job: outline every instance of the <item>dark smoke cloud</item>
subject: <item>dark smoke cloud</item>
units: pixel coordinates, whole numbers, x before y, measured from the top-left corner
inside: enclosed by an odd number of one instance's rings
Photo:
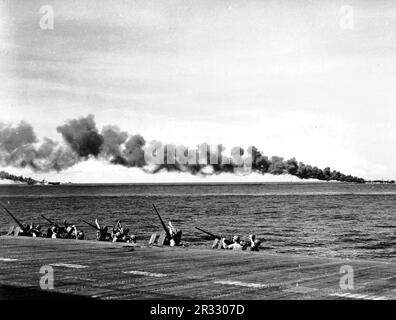
[[[8,173],[4,171],[0,171],[0,179],[3,180],[10,180],[16,182],[20,182],[30,184],[35,184],[39,183],[39,181],[31,178],[29,177],[18,176],[11,174]]]
[[[41,145],[37,144],[37,139],[32,127],[25,122],[22,122],[14,128],[9,125],[0,123],[0,166],[11,166],[21,168],[29,167],[35,171],[47,172],[53,170],[60,171],[76,164],[79,160],[79,156],[67,146],[59,146],[57,142],[52,141],[46,137]]]
[[[100,156],[108,160],[112,163],[130,167],[142,167],[146,165],[144,155],[144,151],[145,139],[140,135],[135,135],[129,136],[127,132],[120,131],[120,129],[116,126],[107,126],[102,129],[103,142],[100,149]]]
[[[57,131],[61,133],[64,139],[77,154],[81,157],[87,157],[90,155],[96,156],[100,153],[100,148],[104,141],[104,139],[102,135],[98,133],[94,119],[94,115],[89,115],[85,118],[81,118],[77,119],[69,120],[65,125],[57,127]]]
[[[40,145],[32,128],[28,123],[22,121],[16,128],[0,123],[0,166],[28,167],[34,170],[43,172],[55,170],[61,171],[89,158],[94,157],[118,165],[141,168],[147,172],[154,174],[161,171],[187,172],[194,175],[208,175],[225,173],[245,174],[253,171],[262,174],[268,173],[276,175],[288,174],[296,176],[302,179],[315,179],[327,181],[333,180],[337,181],[363,183],[364,179],[344,174],[329,168],[322,169],[300,162],[293,158],[286,160],[282,157],[274,156],[270,158],[259,151],[255,146],[245,150],[240,147],[234,147],[230,152],[230,156],[225,155],[225,147],[221,144],[211,147],[204,142],[193,149],[154,141],[146,145],[145,139],[140,135],[130,135],[113,125],[103,127],[100,133],[96,125],[93,114],[86,117],[69,120],[63,125],[57,127],[57,131],[62,134],[65,144],[61,144],[45,137]],[[26,178],[9,175],[16,181],[21,181]]]
[[[140,135],[133,135],[135,136],[131,136],[125,144],[125,148],[122,153],[122,156],[125,161],[124,165],[128,166],[129,167],[143,167],[146,163],[145,164],[144,152],[143,148],[145,144],[146,143],[144,138]]]
[[[332,170],[328,167],[321,169],[299,162],[294,158],[286,160],[284,158],[276,156],[269,158],[261,153],[256,147],[252,147],[247,151],[251,156],[249,163],[249,171],[246,170],[246,156],[244,159],[245,163],[240,161],[245,154],[245,150],[240,147],[236,147],[231,150],[231,157],[227,157],[222,154],[225,149],[222,145],[218,145],[214,148],[209,148],[208,144],[202,144],[193,150],[181,146],[169,145],[163,145],[157,142],[155,147],[160,155],[158,158],[163,158],[166,164],[157,164],[151,172],[156,173],[162,170],[171,171],[188,172],[194,175],[199,174],[203,175],[218,174],[226,172],[237,174],[252,172],[263,174],[267,173],[275,175],[279,175],[288,174],[296,176],[302,179],[316,179],[326,181],[335,181],[361,183],[365,183],[365,179],[354,176],[342,174],[338,171]],[[185,160],[190,158],[198,159],[198,161],[185,162]],[[189,151],[190,157],[186,156]],[[154,158],[150,161],[155,163]],[[211,170],[206,170],[210,166]],[[180,157],[178,154],[184,155]]]
[[[0,162],[4,167],[11,164],[20,167],[24,167],[28,166],[32,164],[31,162],[34,157],[35,150],[32,144],[38,141],[35,135],[32,127],[28,124],[23,121],[14,128],[9,125],[4,124],[0,123]]]
[[[15,128],[10,127],[12,126],[0,123],[0,149],[4,150],[10,153],[17,149],[33,143],[38,142],[33,130],[32,126],[27,123],[23,121]]]
[[[299,162],[294,158],[284,161],[283,158],[273,156],[270,161],[267,157],[262,155],[254,146],[252,149],[252,167],[253,171],[264,174],[265,173],[275,174],[278,175],[287,173],[298,177],[302,179],[316,179],[326,181],[339,181],[344,182],[365,183],[365,179],[350,175],[343,174],[338,171],[332,170],[328,167],[324,168],[323,170],[316,167]]]
[[[111,126],[105,126],[102,130],[101,134],[103,138],[103,144],[102,142],[100,153],[107,159],[111,161],[121,156],[121,145],[124,144],[128,137],[128,133],[120,131],[119,127],[110,125]]]

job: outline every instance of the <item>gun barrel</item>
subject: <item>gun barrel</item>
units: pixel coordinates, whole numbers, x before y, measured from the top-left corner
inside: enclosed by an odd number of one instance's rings
[[[160,220],[164,230],[165,230],[166,234],[170,239],[171,237],[171,236],[168,229],[167,228],[160,215],[157,209],[153,203],[152,205]]]
[[[96,230],[100,230],[101,229],[96,226],[84,220],[81,221],[92,227],[96,229]]]
[[[50,223],[50,224],[55,226],[59,228],[59,225],[56,223],[47,218],[43,215],[41,215],[42,217],[43,218]]]
[[[196,229],[210,236],[215,239],[221,239],[221,237],[217,235],[211,233],[200,228],[196,227],[195,227]]]
[[[22,230],[25,230],[25,228],[21,222],[6,208],[3,204],[1,204],[2,208],[9,214]]]

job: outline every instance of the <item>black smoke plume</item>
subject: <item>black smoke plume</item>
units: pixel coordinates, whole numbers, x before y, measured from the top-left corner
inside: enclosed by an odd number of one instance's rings
[[[0,166],[4,167],[9,166],[20,168],[28,167],[36,171],[45,172],[54,170],[59,171],[72,166],[80,161],[79,156],[67,145],[62,145],[47,138],[40,144],[39,144],[32,127],[25,122],[22,122],[15,127],[0,123]]]
[[[290,159],[286,161],[280,157],[273,157],[269,160],[268,157],[262,155],[254,146],[252,149],[252,167],[253,171],[261,173],[268,173],[276,175],[284,174],[288,174],[296,176],[302,179],[316,179],[326,181],[339,181],[344,182],[365,183],[365,179],[350,175],[346,175],[335,170],[332,170],[328,167],[321,169],[307,165],[302,162],[298,162],[295,158]]]
[[[225,148],[222,144],[212,147],[204,143],[193,149],[154,141],[147,145],[145,139],[139,134],[131,135],[114,125],[106,126],[99,132],[93,114],[86,117],[69,120],[64,124],[57,127],[57,131],[61,134],[65,143],[59,143],[47,138],[40,144],[37,139],[33,129],[28,123],[22,122],[14,128],[12,126],[0,123],[0,166],[27,167],[40,172],[65,170],[79,162],[92,157],[117,165],[141,168],[147,172],[154,174],[163,170],[181,172],[187,172],[194,175],[208,175],[226,173],[245,174],[249,172],[256,172],[262,174],[269,173],[275,175],[289,174],[304,179],[316,179],[326,181],[335,181],[365,183],[365,179],[341,173],[327,167],[323,169],[300,162],[293,158],[286,160],[281,157],[275,156],[269,157],[262,154],[255,146],[245,150],[238,147],[232,148],[229,156],[224,154]],[[26,178],[9,175],[19,181]],[[163,161],[157,162],[158,158]]]
[[[0,171],[0,180],[10,180],[15,182],[19,182],[26,183],[31,185],[39,183],[39,181],[31,178],[29,177],[18,176],[11,174],[8,173],[4,171]]]
[[[128,137],[128,133],[120,131],[119,127],[113,126],[106,126],[102,129],[101,134],[103,138],[103,142],[101,146],[101,152],[102,156],[108,160],[113,161],[117,158],[121,156],[121,146],[124,144]]]
[[[94,115],[89,115],[85,118],[82,118],[70,120],[62,126],[57,126],[57,131],[61,133],[64,139],[75,152],[82,158],[87,157],[90,155],[97,156],[104,141],[104,139],[102,135],[98,133],[94,119]]]

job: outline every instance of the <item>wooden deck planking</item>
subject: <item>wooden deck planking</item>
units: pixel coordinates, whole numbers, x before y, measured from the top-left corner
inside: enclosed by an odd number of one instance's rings
[[[55,292],[105,299],[145,299],[149,298],[170,299],[329,299],[343,299],[329,294],[339,292],[340,270],[341,265],[350,265],[354,267],[355,281],[355,290],[349,290],[355,294],[361,294],[373,296],[385,296],[390,299],[396,298],[396,262],[353,260],[303,256],[229,251],[197,248],[141,247],[132,248],[124,244],[54,239],[37,239],[18,237],[0,237],[0,258],[19,259],[11,262],[0,261],[0,285],[6,285],[39,289],[40,266],[58,263],[64,263],[87,266],[86,268],[77,269],[55,266]],[[138,271],[156,274],[167,274],[163,277],[123,273],[129,271]]]

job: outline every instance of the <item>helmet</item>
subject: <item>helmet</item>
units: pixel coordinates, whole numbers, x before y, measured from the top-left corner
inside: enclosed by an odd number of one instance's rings
[[[38,230],[41,230],[41,226],[40,225],[36,225],[36,227],[34,227]]]
[[[136,238],[136,236],[134,235],[130,235],[130,239],[133,240],[137,239]]]

